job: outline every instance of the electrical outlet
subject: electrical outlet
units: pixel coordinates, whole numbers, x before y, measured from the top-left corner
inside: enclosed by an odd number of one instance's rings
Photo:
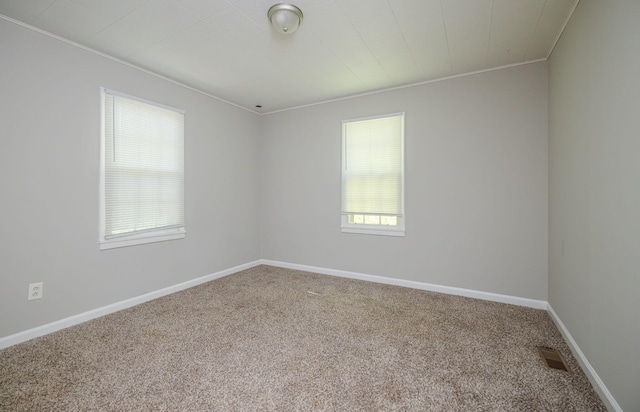
[[[33,283],[29,284],[29,289],[28,300],[30,300],[39,299],[43,297],[43,282],[39,282],[37,283]]]

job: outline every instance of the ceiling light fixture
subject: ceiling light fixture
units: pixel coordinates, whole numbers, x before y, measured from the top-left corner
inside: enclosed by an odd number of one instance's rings
[[[268,12],[268,18],[275,30],[282,34],[291,34],[295,32],[302,21],[303,17],[303,13],[297,6],[289,4],[280,3],[272,6]]]

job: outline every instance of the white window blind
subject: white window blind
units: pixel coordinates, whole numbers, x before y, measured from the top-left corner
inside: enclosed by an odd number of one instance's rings
[[[103,116],[101,230],[101,243],[112,242],[119,246],[141,243],[145,243],[150,240],[126,242],[135,239],[168,240],[162,236],[180,235],[184,237],[185,230],[184,195],[184,112],[108,90],[103,88]]]
[[[404,164],[404,114],[400,113],[374,118],[343,121],[343,156],[342,179],[342,215],[348,215],[370,214],[384,216],[403,216]]]

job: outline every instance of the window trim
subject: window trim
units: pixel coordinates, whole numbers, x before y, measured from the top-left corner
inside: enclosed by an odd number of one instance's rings
[[[352,224],[348,222],[348,214],[342,215],[341,231],[344,233],[367,234],[372,235],[380,235],[400,237],[404,237],[405,233],[404,216],[398,216],[398,223],[396,226],[382,225]]]
[[[144,233],[125,237],[105,240],[104,238],[101,238],[99,246],[100,250],[104,250],[129,246],[133,246],[142,244],[159,242],[185,238],[186,236],[186,231],[183,227],[178,229],[173,229],[173,233],[166,231],[154,231],[152,235],[148,233]]]
[[[347,119],[342,121],[342,126],[341,149],[342,153],[341,164],[341,186],[343,182],[345,147],[344,124],[350,122],[371,120],[390,117],[401,116],[402,120],[401,139],[401,146],[400,150],[402,158],[402,166],[401,209],[402,214],[397,216],[397,226],[383,225],[357,224],[350,223],[348,218],[350,214],[368,214],[366,213],[345,213],[341,211],[341,233],[363,234],[401,237],[405,237],[405,220],[406,216],[405,207],[405,129],[405,112],[397,112],[380,115],[370,116],[359,118]],[[342,201],[342,189],[341,191],[341,203]]]
[[[105,233],[106,223],[106,195],[105,191],[106,187],[105,140],[106,136],[105,119],[105,102],[107,94],[123,97],[143,103],[170,110],[185,115],[186,111],[169,106],[127,94],[103,87],[100,87],[100,169],[99,196],[99,238],[98,240],[99,250],[106,250],[110,249],[171,240],[181,239],[186,237],[186,225],[177,227],[140,232],[129,235],[118,236],[107,238]]]

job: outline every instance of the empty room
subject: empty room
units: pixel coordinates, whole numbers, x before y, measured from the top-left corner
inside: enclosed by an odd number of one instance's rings
[[[0,411],[100,410],[553,411],[640,411],[640,2],[631,0],[299,0],[289,3],[259,0],[0,0],[0,229]]]

